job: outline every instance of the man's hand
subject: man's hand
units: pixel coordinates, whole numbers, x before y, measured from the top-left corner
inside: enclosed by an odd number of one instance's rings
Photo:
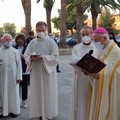
[[[32,55],[31,57],[31,61],[39,61],[43,59],[44,58],[40,55]]]
[[[92,77],[97,80],[99,79],[100,75],[100,73],[93,73],[95,74],[91,74],[91,78]]]
[[[24,58],[24,55],[23,54],[19,55],[22,57],[20,58]]]
[[[22,80],[16,80],[16,82],[18,85],[21,81]]]

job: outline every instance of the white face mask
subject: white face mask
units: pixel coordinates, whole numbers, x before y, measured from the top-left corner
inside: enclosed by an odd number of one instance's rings
[[[99,49],[100,50],[102,50],[104,46],[105,45],[103,45],[99,42],[94,42],[95,47]]]
[[[82,38],[82,42],[86,44],[90,43],[91,39],[89,36],[83,36]]]
[[[38,32],[37,34],[38,38],[42,38],[41,39],[45,37],[46,34],[43,32]]]
[[[5,42],[3,43],[6,48],[12,47],[11,46],[11,42]]]

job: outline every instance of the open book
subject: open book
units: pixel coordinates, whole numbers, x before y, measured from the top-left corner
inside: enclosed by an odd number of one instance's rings
[[[88,53],[84,55],[76,64],[70,63],[71,66],[72,64],[72,66],[84,71],[90,74],[97,73],[101,71],[106,65],[107,64],[105,64],[99,60],[92,56]]]

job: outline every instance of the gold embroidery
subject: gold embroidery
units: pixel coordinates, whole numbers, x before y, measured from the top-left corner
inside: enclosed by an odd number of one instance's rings
[[[103,69],[100,73],[100,78],[98,82],[98,90],[96,103],[95,114],[94,118],[95,116],[95,118],[93,119],[98,120],[99,116],[100,109],[100,105],[101,103],[103,90],[104,82],[104,73],[105,69]],[[116,44],[114,43],[113,42],[109,49],[106,55],[105,54],[102,60],[102,62],[104,62],[112,50],[113,48]]]
[[[115,73],[117,69],[120,64],[120,59],[116,64],[112,72],[112,74],[110,78],[109,89],[109,101],[110,99],[110,94],[112,86],[112,84],[114,77]],[[108,120],[109,119],[110,111],[110,100],[109,103],[109,109],[105,120]]]

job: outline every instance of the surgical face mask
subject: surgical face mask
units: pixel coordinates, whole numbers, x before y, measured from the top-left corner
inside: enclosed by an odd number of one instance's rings
[[[94,42],[95,47],[99,49],[100,50],[102,50],[104,46],[105,45],[103,45],[99,42]]]
[[[11,46],[11,42],[5,42],[3,43],[6,48],[12,47]]]
[[[42,39],[43,38],[44,38],[46,34],[43,32],[38,32],[37,35],[37,37]]]
[[[89,36],[83,36],[82,38],[82,42],[86,44],[90,43],[91,39]]]

